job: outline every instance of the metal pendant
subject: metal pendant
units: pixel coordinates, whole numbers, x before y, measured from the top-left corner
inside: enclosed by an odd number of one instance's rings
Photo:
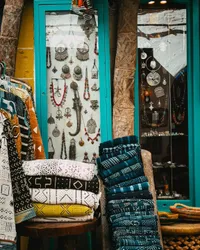
[[[61,119],[63,118],[62,111],[61,112],[60,107],[58,107],[58,109],[56,113],[56,119],[60,120]]]
[[[84,156],[83,162],[85,163],[89,163],[90,162],[89,159],[87,151],[86,153],[85,151]]]
[[[85,143],[84,142],[82,138],[81,138],[79,142],[79,144],[81,147],[84,146]]]
[[[68,106],[65,110],[65,112],[64,116],[67,118],[71,117],[71,110]]]
[[[99,106],[98,104],[98,100],[91,100],[90,103],[91,101],[91,106],[90,106],[95,112],[96,108],[97,110]]]
[[[56,124],[55,127],[53,131],[52,130],[52,135],[55,137],[59,137],[60,135],[60,131],[57,126]]]

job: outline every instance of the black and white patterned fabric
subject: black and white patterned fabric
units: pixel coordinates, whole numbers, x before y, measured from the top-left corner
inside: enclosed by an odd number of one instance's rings
[[[83,190],[93,192],[94,194],[98,194],[99,192],[99,181],[97,176],[95,175],[93,179],[90,181],[86,181],[78,179],[71,178],[58,176],[27,176],[27,181],[30,189],[31,188],[42,188],[61,189],[68,189]]]
[[[99,205],[99,201],[100,199],[101,193],[97,194],[97,195],[91,192],[87,191],[80,190],[66,189],[30,189],[31,199],[32,201],[37,203],[52,204],[78,204],[85,205],[91,208],[97,209]]]
[[[48,159],[44,160],[26,161],[23,162],[23,168],[26,176],[39,176],[37,175],[46,176],[60,176],[74,178],[83,180],[90,181],[94,178],[95,172],[95,165],[76,161],[69,160],[55,159]]]

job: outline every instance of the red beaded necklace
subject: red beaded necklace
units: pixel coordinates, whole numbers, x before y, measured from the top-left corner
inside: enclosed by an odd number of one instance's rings
[[[58,103],[56,100],[55,96],[55,92],[54,88],[55,90],[54,86],[53,81],[52,79],[50,86],[51,100],[51,101],[54,107],[62,107],[64,104],[66,100],[67,90],[68,86],[67,88],[66,81],[64,81],[64,87],[62,97],[60,102]],[[58,86],[57,85],[56,92],[58,92],[60,90]]]

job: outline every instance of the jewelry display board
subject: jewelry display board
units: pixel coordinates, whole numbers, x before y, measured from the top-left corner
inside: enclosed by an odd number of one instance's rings
[[[48,93],[48,158],[55,158],[68,159],[94,163],[97,156],[99,144],[101,140],[100,121],[100,97],[98,47],[98,17],[97,12],[92,16],[83,17],[69,11],[67,12],[46,12],[46,58]]]
[[[140,122],[139,126],[140,130],[140,141],[143,148],[149,150],[152,154],[155,183],[157,194],[157,198],[166,200],[171,199],[189,199],[189,170],[188,147],[188,95],[187,86],[188,82],[187,77],[187,50],[186,9],[140,9],[138,16],[138,55],[139,61],[138,65],[139,83],[139,102],[140,108],[139,112]]]

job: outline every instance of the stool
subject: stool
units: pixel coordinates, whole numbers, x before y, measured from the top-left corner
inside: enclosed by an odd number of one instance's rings
[[[100,218],[98,219],[94,218],[92,221],[75,223],[46,223],[28,222],[28,221],[17,225],[17,229],[18,243],[17,249],[20,250],[20,236],[31,237],[32,241],[33,246],[28,249],[40,250],[41,248],[41,239],[44,238],[53,238],[70,236],[70,238],[74,236],[83,235],[81,234],[87,233],[88,243],[88,249],[90,250],[94,250],[96,249],[95,245],[96,241],[96,230],[97,228],[100,224]],[[61,247],[63,248],[58,248],[65,250],[64,246]],[[67,250],[71,250],[72,249],[66,248]]]
[[[186,249],[191,249],[196,250],[200,249],[200,223],[175,223],[177,224],[167,225],[162,225],[161,228],[163,239],[164,248],[165,250]]]

